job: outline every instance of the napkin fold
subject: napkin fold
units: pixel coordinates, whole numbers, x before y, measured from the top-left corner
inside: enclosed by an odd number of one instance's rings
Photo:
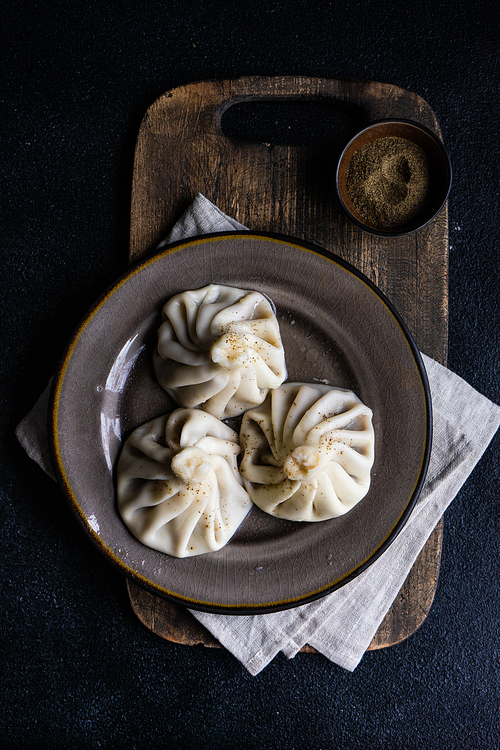
[[[422,353],[429,381],[433,408],[433,445],[426,479],[418,500],[405,526],[387,550],[367,569],[352,581],[320,600],[281,612],[249,616],[223,615],[192,611],[193,615],[255,676],[281,651],[290,659],[307,643],[335,663],[351,672],[358,665],[384,617],[398,593],[415,561],[437,523],[480,459],[500,425],[500,407],[487,399],[454,373]],[[220,231],[247,230],[244,226],[225,214],[199,193],[191,205],[159,247],[190,236]],[[50,389],[50,382],[33,409],[16,428],[16,436],[26,451],[50,476],[54,477],[48,446],[47,423]]]

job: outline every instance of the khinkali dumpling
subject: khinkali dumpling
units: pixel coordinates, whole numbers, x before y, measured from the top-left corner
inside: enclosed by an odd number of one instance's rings
[[[197,407],[221,419],[240,415],[247,409],[263,402],[269,389],[278,387],[286,378],[285,358],[277,319],[271,302],[261,293],[215,284],[211,284],[203,288],[177,294],[164,305],[162,312],[162,323],[158,331],[158,342],[153,358],[154,369],[159,383],[179,405],[190,408]]]
[[[177,409],[169,415],[158,417],[137,428],[124,443],[117,467],[117,496],[120,515],[134,536],[147,546],[177,557],[188,557],[218,550],[228,542],[248,513],[252,504],[243,484],[237,465],[237,456],[240,451],[237,433],[213,416],[199,410]]]
[[[247,412],[242,419],[240,434],[243,456],[240,469],[252,501],[264,511],[279,518],[297,521],[320,521],[343,515],[365,496],[370,486],[370,473],[374,459],[374,435],[371,410],[365,406],[353,392],[325,385],[288,383],[270,392],[262,405]]]

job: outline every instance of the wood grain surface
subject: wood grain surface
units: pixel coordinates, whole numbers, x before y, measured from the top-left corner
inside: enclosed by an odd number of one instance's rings
[[[249,78],[226,81],[206,81],[172,89],[154,102],[146,112],[137,138],[131,199],[130,262],[150,254],[199,192],[251,230],[277,232],[312,242],[351,262],[385,293],[402,316],[421,351],[445,365],[447,358],[448,286],[448,206],[426,228],[404,238],[378,238],[361,231],[344,217],[334,195],[336,159],[349,136],[339,123],[339,115],[352,124],[395,117],[408,119],[421,123],[440,136],[439,126],[431,107],[416,94],[385,83],[299,77]],[[442,520],[430,537],[370,645],[371,650],[403,641],[421,625],[431,608],[438,579],[443,529]],[[128,580],[128,591],[133,610],[144,625],[167,640],[188,645],[219,646],[213,637],[182,607],[152,595]],[[223,125],[234,112],[244,124],[263,106],[278,108],[281,119],[299,107],[308,123],[317,121],[320,132],[308,141],[304,146],[274,141],[271,135],[258,142],[225,134]]]

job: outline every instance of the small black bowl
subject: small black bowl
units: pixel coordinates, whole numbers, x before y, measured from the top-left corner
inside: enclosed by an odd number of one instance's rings
[[[448,197],[452,181],[452,169],[448,154],[443,144],[436,135],[423,126],[411,121],[399,119],[393,119],[375,122],[364,128],[351,139],[344,149],[339,160],[336,173],[336,190],[341,207],[352,222],[363,230],[375,235],[387,237],[397,237],[410,234],[424,227],[435,218],[442,209]],[[384,225],[372,222],[368,216],[362,213],[353,201],[347,187],[349,167],[354,156],[361,148],[379,139],[390,137],[400,138],[413,143],[420,147],[427,158],[428,172],[428,186],[425,199],[417,214],[405,222],[398,224]]]

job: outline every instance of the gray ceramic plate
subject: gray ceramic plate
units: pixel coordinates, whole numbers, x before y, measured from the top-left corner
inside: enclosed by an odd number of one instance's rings
[[[106,556],[137,583],[154,592],[195,609],[239,614],[284,609],[318,598],[352,579],[376,559],[402,528],[416,500],[426,472],[430,449],[431,411],[428,385],[420,355],[397,313],[371,282],[342,260],[300,241],[266,234],[234,233],[195,238],[172,246],[134,268],[97,302],[77,331],[63,359],[53,390],[52,427],[54,464],[63,487],[80,522]],[[290,381],[323,382],[352,389],[374,412],[375,458],[370,492],[354,509],[340,518],[318,523],[281,522],[254,507],[230,543],[219,552],[180,560],[145,547],[130,534],[116,511],[114,469],[122,442],[136,426],[176,407],[155,381],[151,361],[161,306],[171,295],[213,282],[262,291],[274,301],[281,329]]]

